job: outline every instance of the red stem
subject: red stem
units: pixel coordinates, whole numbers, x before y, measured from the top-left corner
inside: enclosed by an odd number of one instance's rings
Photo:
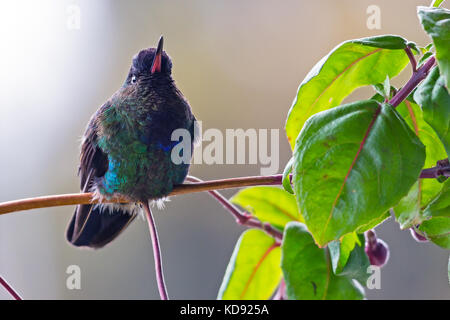
[[[21,296],[6,282],[6,280],[2,279],[4,278],[0,276],[0,285],[4,287],[7,292],[16,300],[22,300]]]
[[[161,254],[159,241],[156,227],[152,213],[149,206],[148,202],[142,202],[146,215],[151,237],[153,249],[156,276],[158,287],[159,293],[162,300],[168,300],[168,296],[166,287],[164,279]]]
[[[435,57],[433,56],[426,61],[416,72],[414,72],[411,78],[401,90],[399,90],[389,102],[393,107],[397,107],[401,102],[407,98],[410,93],[414,90],[421,81],[425,79],[428,73],[435,64]]]
[[[441,176],[448,177],[450,177],[450,165],[448,157],[447,159],[441,160],[438,161],[436,166],[431,168],[424,169],[421,171],[420,178],[437,178]]]
[[[59,206],[98,203],[98,200],[94,199],[92,193],[72,194],[54,195],[22,199],[0,203],[0,215],[19,211]],[[201,183],[183,184],[175,186],[173,191],[169,196],[199,192],[210,191],[216,189],[227,189],[263,185],[282,185],[282,174],[277,174],[279,175],[233,178],[202,182]],[[119,197],[106,200],[105,203],[128,203],[128,199]],[[424,175],[422,178],[435,178]]]
[[[417,70],[417,63],[415,59],[414,55],[410,47],[406,47],[405,50],[406,53],[410,61],[412,68],[413,73],[415,73]]]
[[[287,300],[286,293],[286,285],[284,279],[282,278],[279,285],[278,289],[274,297],[273,296],[273,300]]]
[[[267,233],[272,236],[276,239],[281,240],[283,235],[283,233],[273,228],[270,224],[261,222],[260,220],[253,218],[250,214],[241,212],[238,208],[216,190],[211,190],[207,192],[226,208],[235,218],[237,223],[241,225],[258,228],[263,230]],[[202,180],[193,176],[188,176],[185,180],[192,182],[202,182]]]

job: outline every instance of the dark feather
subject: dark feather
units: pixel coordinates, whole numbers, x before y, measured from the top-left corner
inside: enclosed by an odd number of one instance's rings
[[[74,245],[80,247],[84,246],[94,248],[100,248],[112,241],[133,221],[136,215],[117,209],[112,212],[107,211],[101,212],[100,206],[90,205],[78,205],[67,230],[67,240]]]
[[[124,210],[116,209],[112,212],[108,210],[101,212],[100,206],[90,205],[78,205],[68,227],[66,234],[67,240],[75,246],[85,246],[93,248],[98,248],[102,247],[111,241],[120,234],[123,229],[136,217],[136,214],[130,214]],[[82,192],[90,192],[95,180],[101,177],[106,173],[108,166],[108,158],[97,145],[97,130],[94,115],[87,128],[83,139],[83,143],[81,148],[80,165],[78,172],[81,180],[80,188]],[[107,105],[105,104],[98,112],[102,112]]]
[[[83,138],[83,143],[81,147],[80,162],[78,173],[80,177],[80,189],[84,192],[88,192],[92,186],[94,179],[101,177],[105,174],[108,168],[108,159],[106,154],[101,151],[97,144],[97,127],[95,120],[97,113],[102,112],[107,107],[107,103],[91,118]]]

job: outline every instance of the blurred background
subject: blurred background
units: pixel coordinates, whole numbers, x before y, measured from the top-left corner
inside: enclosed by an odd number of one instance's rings
[[[78,192],[79,181],[76,175],[79,158],[80,138],[91,115],[124,81],[132,56],[142,48],[155,45],[160,35],[165,35],[165,49],[174,61],[173,73],[178,86],[189,100],[198,119],[203,120],[203,128],[280,129],[280,172],[290,157],[290,150],[283,131],[286,115],[300,83],[313,65],[339,43],[345,40],[389,33],[401,35],[424,46],[429,42],[416,17],[416,5],[429,5],[430,0],[277,1],[21,1],[0,2],[0,201],[45,195]],[[27,299],[158,299],[152,251],[146,224],[138,219],[112,244],[99,251],[80,250],[70,246],[65,239],[65,229],[75,207],[60,207],[8,214],[0,217],[0,273]],[[170,297],[178,299],[215,299],[236,240],[243,230],[225,210],[205,193],[173,197],[164,210],[155,210],[162,248],[166,279]],[[381,290],[366,290],[368,299],[450,299],[447,275],[448,252],[432,244],[419,244],[412,239],[408,231],[400,231],[398,225],[391,219],[377,228],[378,235],[390,244],[391,259],[382,271]],[[259,175],[260,165],[193,165],[190,174],[206,179]],[[66,285],[66,268],[77,264],[81,269],[81,290],[67,290]],[[381,29],[370,30],[367,26],[368,5],[377,5],[381,11]],[[356,90],[346,101],[372,96],[372,88]],[[401,85],[410,75],[410,67],[393,82]],[[0,288],[0,299],[9,299],[8,295]],[[228,197],[237,191],[223,192]]]

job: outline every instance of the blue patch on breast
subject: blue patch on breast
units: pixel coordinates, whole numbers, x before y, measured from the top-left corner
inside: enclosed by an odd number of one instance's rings
[[[105,183],[104,184],[105,191],[108,193],[113,193],[117,190],[120,185],[122,179],[119,179],[117,172],[117,168],[121,165],[118,162],[110,158],[109,159],[109,166],[104,178]]]
[[[160,141],[157,145],[157,147],[165,152],[171,151],[173,147],[177,145],[180,141],[170,141],[172,142],[168,144],[170,145],[163,145]]]

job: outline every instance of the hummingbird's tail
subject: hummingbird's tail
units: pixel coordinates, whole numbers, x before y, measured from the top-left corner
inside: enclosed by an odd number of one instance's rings
[[[75,246],[80,247],[101,248],[116,238],[134,219],[137,216],[136,207],[130,208],[130,204],[116,204],[112,207],[106,208],[107,205],[78,205],[72,218],[67,228],[66,237],[69,242]]]

